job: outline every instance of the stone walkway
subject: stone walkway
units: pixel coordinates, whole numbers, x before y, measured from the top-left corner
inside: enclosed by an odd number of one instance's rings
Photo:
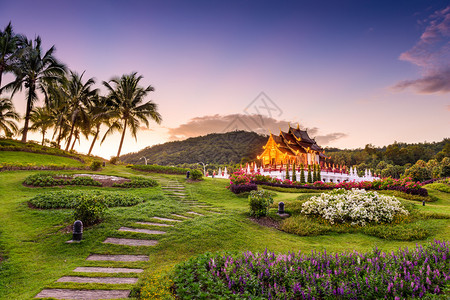
[[[119,299],[129,297],[132,286],[137,283],[139,274],[145,271],[141,268],[129,267],[105,267],[104,263],[129,262],[144,262],[149,260],[148,255],[138,255],[130,254],[129,247],[123,250],[129,253],[116,255],[108,254],[92,254],[87,257],[86,261],[95,262],[103,262],[101,266],[79,266],[72,271],[77,274],[73,276],[64,276],[57,280],[58,283],[78,283],[81,285],[77,289],[65,288],[50,288],[44,289],[34,297],[36,298],[77,299],[89,300],[102,299]],[[165,235],[166,231],[151,229],[147,226],[166,227],[170,228],[181,222],[205,215],[202,213],[187,210],[186,215],[172,213],[169,217],[165,217],[153,216],[151,222],[145,221],[139,221],[134,223],[133,227],[121,227],[117,230],[123,234],[132,234],[137,233],[152,236]],[[198,208],[208,213],[221,213],[217,211],[209,210],[213,207],[205,203],[199,203],[187,194],[184,186],[177,181],[160,179],[160,182],[165,195],[170,198],[181,202],[194,209]],[[102,242],[105,244],[114,244],[119,246],[144,247],[151,247],[158,244],[158,240],[147,239],[123,238],[109,237]],[[93,284],[105,285],[104,289],[82,289],[82,284]],[[129,289],[114,289],[114,284],[129,285]],[[127,274],[134,277],[110,277],[115,274]],[[96,273],[93,278],[88,274]]]

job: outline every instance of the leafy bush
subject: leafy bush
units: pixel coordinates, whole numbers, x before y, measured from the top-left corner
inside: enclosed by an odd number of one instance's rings
[[[111,157],[111,159],[109,161],[111,164],[116,165],[118,161],[118,159],[115,155],[114,157]]]
[[[90,177],[84,176],[79,176],[74,178],[70,175],[66,175],[51,173],[38,173],[29,176],[24,180],[24,184],[37,187],[51,186],[70,185],[98,186],[102,185],[101,183],[95,180]]]
[[[95,196],[87,195],[82,195],[76,203],[74,210],[74,216],[75,220],[81,220],[85,226],[93,225],[100,222],[103,218],[106,207],[105,203],[104,196],[100,195],[93,195]]]
[[[450,193],[450,185],[442,183],[434,183],[427,185],[427,187],[432,189],[447,193]]]
[[[197,170],[192,170],[190,176],[191,174],[191,178],[194,180],[201,180],[203,175],[201,171]]]
[[[90,166],[90,169],[94,171],[100,170],[102,165],[102,162],[97,160],[96,160],[92,161],[92,162]]]
[[[106,207],[131,206],[135,205],[144,201],[144,199],[138,196],[127,194],[129,193],[122,193],[101,191],[80,191],[60,190],[62,191],[57,191],[39,194],[32,198],[29,202],[33,207],[44,209],[69,208],[77,207],[79,199],[83,197],[94,197],[101,196]]]
[[[115,183],[112,185],[113,187],[128,188],[139,188],[154,187],[158,185],[157,181],[153,179],[140,177],[132,177],[130,181],[121,183]]]
[[[435,241],[425,246],[418,245],[411,249],[400,249],[395,252],[383,253],[376,248],[371,252],[361,253],[355,251],[332,254],[325,252],[315,251],[309,254],[298,253],[276,254],[267,250],[262,253],[245,252],[241,254],[227,253],[212,254],[208,253],[198,256],[176,266],[173,275],[174,289],[178,299],[327,299],[411,299],[444,294],[448,281],[448,271],[450,267],[450,254],[448,242]]]
[[[230,185],[230,191],[231,191],[236,194],[238,194],[246,192],[256,191],[257,189],[257,185],[255,184],[246,184],[244,185]]]
[[[387,196],[381,195],[374,191],[368,192],[361,190],[354,189],[350,191],[342,189],[337,189],[327,194],[324,193],[319,196],[314,196],[303,204],[302,213],[308,215],[317,215],[328,221],[332,224],[337,223],[349,223],[352,225],[359,225],[363,226],[367,223],[391,223],[396,214],[404,215],[408,215],[409,213],[396,198]]]
[[[251,191],[249,197],[250,215],[258,218],[267,215],[270,206],[273,202],[273,199],[271,193],[267,191],[263,190],[258,191],[254,190],[255,191]]]

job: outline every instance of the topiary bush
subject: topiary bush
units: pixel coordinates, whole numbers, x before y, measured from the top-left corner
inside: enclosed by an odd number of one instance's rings
[[[270,192],[263,190],[259,190],[261,191],[251,191],[249,197],[250,215],[259,218],[267,215],[270,205],[273,204],[273,200],[272,196]]]
[[[112,185],[113,187],[128,188],[139,188],[154,187],[158,185],[157,181],[153,179],[140,177],[130,177],[131,180],[126,182],[120,183],[115,183]]]
[[[203,175],[201,171],[197,170],[192,170],[190,176],[191,174],[191,178],[194,180],[201,180]]]
[[[91,163],[90,168],[91,170],[96,171],[101,169],[102,163],[100,161],[96,160],[95,160]]]
[[[74,211],[74,215],[75,220],[81,220],[85,226],[93,225],[100,222],[104,216],[104,214],[106,207],[105,203],[104,196],[100,195],[90,196],[86,195],[82,195],[77,202]]]
[[[246,192],[256,191],[257,190],[257,186],[256,184],[252,184],[236,185],[232,184],[229,188],[234,194],[238,194]]]

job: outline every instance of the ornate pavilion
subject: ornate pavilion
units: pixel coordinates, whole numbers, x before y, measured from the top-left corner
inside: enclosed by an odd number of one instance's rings
[[[267,144],[263,146],[264,150],[262,154],[257,157],[260,161],[262,168],[268,167],[275,168],[288,164],[292,165],[295,163],[299,167],[301,163],[305,166],[313,164],[320,164],[326,157],[323,152],[323,149],[318,145],[314,139],[310,138],[306,130],[300,130],[299,125],[293,129],[290,125],[287,133],[280,130],[280,135],[275,135],[271,133]]]

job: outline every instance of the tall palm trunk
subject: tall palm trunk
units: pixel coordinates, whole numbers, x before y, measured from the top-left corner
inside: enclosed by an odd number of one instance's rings
[[[32,101],[31,97],[33,91],[34,94],[34,84],[31,84],[29,90],[27,100],[27,105],[25,119],[24,125],[22,138],[22,142],[27,142],[27,134],[29,126],[30,115],[32,107]]]
[[[127,119],[125,119],[124,124],[123,131],[119,147],[117,155],[117,158],[121,157],[120,156],[120,154],[122,147],[125,135],[127,124]]]
[[[4,69],[3,65],[0,65],[0,89],[1,87],[2,77],[3,73],[3,69]]]
[[[43,135],[42,140],[42,144],[41,142],[42,146],[44,146],[45,138],[46,131],[42,131],[42,137]]]
[[[95,143],[97,139],[100,129],[100,125],[101,124],[97,125],[96,129],[96,133],[93,140],[88,153],[88,157],[90,155],[93,149]]]
[[[73,132],[74,132],[75,124],[74,122],[71,127],[71,132],[70,132],[66,147],[65,151],[68,151],[72,138]]]
[[[72,151],[77,140],[77,137],[75,137],[71,148],[70,150]]]

